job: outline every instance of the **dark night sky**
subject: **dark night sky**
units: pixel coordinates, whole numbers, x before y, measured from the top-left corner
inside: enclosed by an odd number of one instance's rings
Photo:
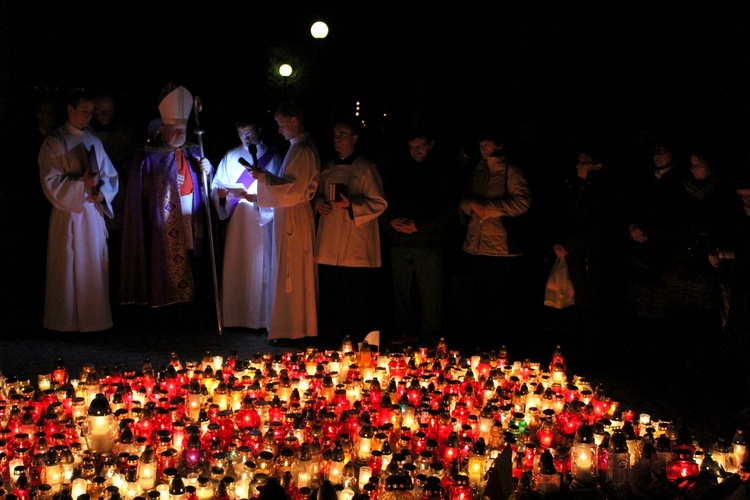
[[[282,84],[272,65],[284,58],[297,69],[286,89],[323,123],[333,110],[351,110],[355,100],[361,100],[364,114],[374,119],[385,112],[400,122],[419,114],[459,130],[488,115],[510,122],[537,121],[549,128],[590,128],[660,124],[694,133],[741,134],[750,129],[750,33],[743,1],[600,1],[453,2],[448,9],[435,3],[404,0],[396,2],[232,2],[220,9],[217,2],[177,8],[171,3],[157,2],[145,9],[111,2],[15,2],[5,8],[8,27],[9,94],[24,97],[34,87],[110,87],[123,96],[132,120],[142,122],[156,112],[156,95],[168,80],[182,83],[203,99],[205,120],[219,122],[239,106],[251,105],[271,110],[282,97]],[[309,25],[316,19],[326,20],[331,30],[328,38],[319,42],[309,35]]]

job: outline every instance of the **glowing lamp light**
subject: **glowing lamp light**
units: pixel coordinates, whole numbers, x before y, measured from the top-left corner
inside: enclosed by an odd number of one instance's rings
[[[195,431],[189,433],[187,444],[183,452],[183,460],[186,470],[196,470],[199,466],[201,454],[201,445],[199,432]]]
[[[290,77],[293,71],[293,70],[291,65],[285,63],[285,64],[280,65],[278,71],[281,76],[285,78]]]
[[[470,484],[469,477],[463,475],[459,475],[454,478],[449,490],[449,496],[450,500],[471,500],[473,496],[472,490]]]
[[[578,427],[570,453],[571,467],[571,472],[575,485],[582,487],[595,487],[598,475],[597,468],[598,464],[597,459],[597,447],[595,440],[592,426],[584,423]]]
[[[700,470],[699,466],[693,459],[693,454],[692,450],[686,447],[677,446],[673,452],[673,458],[667,465],[665,471],[667,479],[671,481],[675,481],[683,478],[697,476]]]
[[[738,429],[735,433],[732,440],[732,449],[735,456],[738,464],[744,464],[747,451],[747,447],[746,438],[743,429]]]
[[[364,491],[364,486],[369,482],[372,475],[372,469],[368,466],[362,466],[359,470],[358,483],[358,487],[360,491]]]
[[[372,445],[373,431],[371,425],[363,425],[359,433],[359,439],[358,444],[357,457],[362,461],[366,462],[369,460],[372,449]]]
[[[146,446],[139,459],[138,470],[138,481],[143,491],[148,491],[155,488],[157,480],[157,461],[155,452],[150,444]]]
[[[111,450],[116,441],[118,424],[115,417],[112,413],[108,401],[103,393],[97,393],[94,397],[89,407],[83,428],[83,432],[89,451],[100,454]]]
[[[316,21],[311,25],[310,32],[314,39],[322,39],[326,38],[329,32],[329,29],[326,23],[322,21]]]
[[[554,413],[552,409],[544,410],[545,417],[538,429],[536,435],[539,445],[544,449],[548,449],[553,446],[556,433],[556,429],[553,417]]]
[[[471,485],[479,485],[482,481],[485,473],[486,453],[486,446],[484,441],[481,437],[475,444],[469,455],[468,466],[468,474]]]

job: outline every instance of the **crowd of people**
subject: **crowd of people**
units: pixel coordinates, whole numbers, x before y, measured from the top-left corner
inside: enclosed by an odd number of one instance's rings
[[[750,182],[746,166],[695,138],[650,134],[638,153],[625,156],[610,141],[591,135],[548,155],[519,140],[519,133],[498,117],[450,139],[438,123],[403,124],[400,135],[388,135],[349,116],[335,116],[314,135],[307,129],[304,108],[285,102],[270,117],[239,108],[235,117],[236,143],[214,163],[189,139],[195,101],[187,88],[169,84],[158,98],[159,119],[149,125],[148,143],[139,145],[132,127],[117,120],[112,94],[76,92],[65,103],[65,120],[54,120],[55,103],[42,99],[37,107],[39,180],[52,212],[48,224],[43,328],[63,332],[101,331],[112,327],[111,307],[145,306],[164,327],[184,328],[184,310],[211,295],[212,268],[220,284],[217,313],[222,326],[266,335],[273,345],[337,345],[345,334],[360,341],[370,332],[379,330],[385,342],[398,345],[450,337],[456,341],[537,335],[542,324],[568,333],[568,343],[583,347],[609,341],[606,331],[626,317],[661,319],[668,328],[643,340],[653,348],[675,353],[686,331],[703,333],[692,344],[698,353],[713,349],[733,356],[748,354],[748,243],[750,239]],[[559,310],[542,305],[546,279],[556,258],[565,260],[575,293],[575,305]],[[207,250],[209,238],[218,249],[213,259]]]

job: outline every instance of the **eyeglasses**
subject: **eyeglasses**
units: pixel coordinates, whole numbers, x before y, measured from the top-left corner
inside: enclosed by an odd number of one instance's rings
[[[238,136],[241,138],[249,138],[256,134],[258,132],[254,131],[251,131],[253,132],[245,133],[238,133]]]

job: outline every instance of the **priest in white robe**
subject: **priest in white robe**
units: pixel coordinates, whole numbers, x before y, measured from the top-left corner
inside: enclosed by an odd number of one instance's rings
[[[290,145],[277,175],[257,168],[252,170],[253,176],[259,180],[257,199],[258,206],[274,208],[272,269],[271,278],[273,298],[268,338],[274,346],[281,344],[280,339],[298,339],[317,336],[317,272],[314,256],[315,227],[311,201],[317,189],[320,171],[320,158],[316,147],[305,130],[302,111],[294,105],[284,104],[275,112],[275,118],[282,136],[289,141]]]
[[[119,183],[118,175],[99,139],[86,129],[93,114],[93,97],[81,92],[75,92],[71,96],[66,107],[68,118],[65,124],[48,135],[41,146],[38,158],[41,185],[45,195],[53,207],[50,218],[48,243],[43,327],[50,330],[69,332],[86,332],[106,330],[113,326],[110,304],[108,238],[104,217],[113,218],[112,201],[118,191]]]
[[[268,327],[271,298],[269,285],[271,262],[273,208],[259,207],[256,200],[258,181],[254,179],[246,165],[256,166],[273,173],[278,173],[281,163],[281,157],[275,149],[269,147],[260,139],[261,129],[257,121],[241,118],[235,124],[241,144],[227,152],[219,164],[212,183],[211,197],[221,220],[228,220],[225,239],[222,278],[221,306],[224,326],[261,330]]]
[[[313,207],[320,216],[316,236],[316,260],[318,264],[320,297],[319,306],[319,333],[324,345],[335,346],[346,334],[359,341],[369,332],[381,329],[380,293],[381,249],[378,219],[387,208],[380,175],[374,161],[358,152],[359,131],[356,124],[347,120],[340,120],[333,125],[333,139],[336,155],[321,172],[318,192],[313,201]]]

